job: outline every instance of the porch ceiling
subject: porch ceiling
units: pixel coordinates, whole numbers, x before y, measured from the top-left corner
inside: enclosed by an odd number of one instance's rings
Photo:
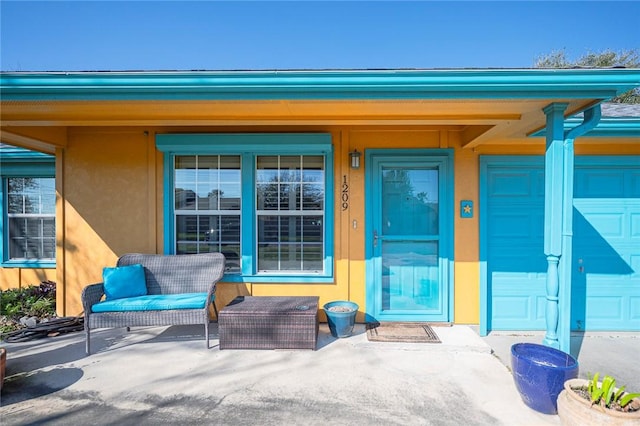
[[[403,99],[399,100],[160,100],[129,101],[115,100],[69,101],[44,101],[18,100],[2,101],[0,114],[3,133],[19,132],[19,128],[48,127],[52,126],[58,128],[104,126],[196,127],[205,126],[342,126],[379,125],[460,126],[464,131],[464,144],[470,146],[485,143],[495,138],[516,138],[521,137],[544,126],[546,120],[541,108],[555,101],[569,103],[569,115],[582,110],[591,104],[593,100],[547,99],[511,100]]]

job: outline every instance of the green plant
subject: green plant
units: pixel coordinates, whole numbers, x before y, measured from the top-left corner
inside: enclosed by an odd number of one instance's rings
[[[589,380],[587,390],[592,404],[597,404],[610,409],[615,404],[619,405],[623,410],[635,397],[640,397],[640,393],[625,393],[625,385],[616,390],[615,384],[616,382],[614,378],[606,374],[600,383],[599,380],[599,373],[597,373]]]
[[[20,322],[20,318],[25,317],[35,317],[39,320],[47,318],[55,317],[56,286],[55,282],[45,281],[38,285],[34,285],[22,288],[16,288],[0,291],[0,333],[5,333],[25,327]]]

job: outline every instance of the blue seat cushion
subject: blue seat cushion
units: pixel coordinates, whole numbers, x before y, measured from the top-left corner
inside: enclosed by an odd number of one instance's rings
[[[106,300],[93,305],[91,310],[95,313],[104,312],[143,311],[163,310],[184,309],[201,309],[205,307],[207,297],[207,293],[187,293],[183,294],[148,295],[110,300]]]

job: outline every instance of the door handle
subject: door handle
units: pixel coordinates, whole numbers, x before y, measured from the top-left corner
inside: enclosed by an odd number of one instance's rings
[[[378,243],[378,235],[376,230],[374,230],[373,235],[373,246],[376,247],[377,247]]]

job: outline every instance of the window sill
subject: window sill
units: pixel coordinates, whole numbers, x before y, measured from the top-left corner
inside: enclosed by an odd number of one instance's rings
[[[232,283],[281,283],[286,284],[290,283],[295,284],[333,284],[335,281],[333,276],[290,275],[249,275],[229,274],[225,274],[222,281]]]
[[[25,260],[11,260],[0,263],[0,267],[5,268],[30,268],[34,269],[38,268],[47,269],[56,269],[56,261]]]

